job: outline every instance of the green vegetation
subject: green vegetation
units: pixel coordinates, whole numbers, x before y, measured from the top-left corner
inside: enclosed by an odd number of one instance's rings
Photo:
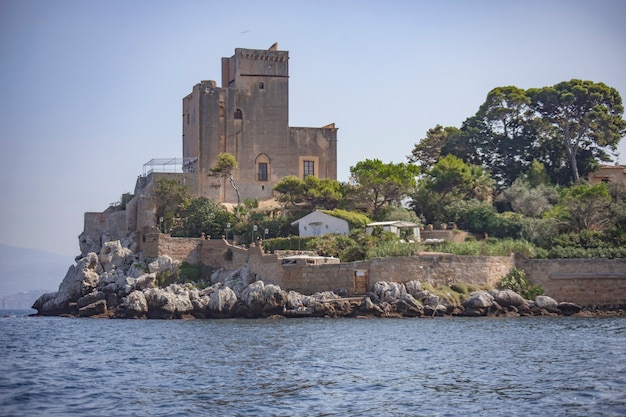
[[[601,164],[607,161],[626,131],[621,98],[615,89],[592,81],[571,80],[548,87],[525,90],[512,86],[498,87],[491,90],[477,112],[458,127],[435,126],[414,146],[407,163],[384,163],[377,159],[367,159],[350,167],[350,180],[346,183],[309,176],[303,179],[293,176],[284,177],[272,188],[282,209],[263,211],[258,209],[258,201],[246,199],[231,213],[207,198],[191,198],[186,188],[175,180],[164,178],[158,179],[155,193],[157,204],[157,223],[160,230],[177,236],[226,235],[241,244],[263,241],[265,250],[313,250],[322,255],[336,256],[345,261],[350,261],[392,256],[410,256],[422,251],[438,251],[470,256],[489,255],[507,256],[514,253],[530,258],[551,258],[626,257],[626,184],[621,182],[590,185],[583,180]],[[424,225],[452,224],[471,234],[466,242],[429,245],[403,242],[394,235],[377,231],[370,237],[364,231],[367,222],[402,219]],[[290,224],[316,209],[349,221],[350,236],[327,235],[313,238],[299,238],[297,227]],[[233,155],[223,153],[211,171],[212,175],[230,183],[240,198],[233,176],[238,164]],[[128,200],[123,197],[115,207],[122,208]]]
[[[516,268],[514,268],[504,277],[503,277],[499,285],[499,288],[504,289],[509,289],[517,293],[526,299],[533,300],[539,295],[543,295],[544,291],[541,286],[532,284],[526,279],[524,271]]]
[[[203,265],[196,265],[185,262],[182,262],[177,270],[173,271],[167,270],[162,271],[157,274],[156,280],[157,286],[164,287],[174,283],[184,284],[185,283],[189,283],[200,289],[205,288],[210,284],[210,276],[212,272],[211,268]]]

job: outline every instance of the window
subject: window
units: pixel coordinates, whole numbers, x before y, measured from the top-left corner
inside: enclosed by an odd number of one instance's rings
[[[266,163],[258,163],[258,180],[261,181],[267,181],[268,179],[268,164]]]
[[[240,109],[236,109],[235,113],[234,114],[234,119],[237,120],[242,120],[242,111]]]
[[[314,161],[307,160],[303,160],[303,175],[305,178],[310,175],[315,175],[314,165]]]
[[[259,82],[258,87],[261,91],[262,90],[264,89],[264,84],[263,82]]]

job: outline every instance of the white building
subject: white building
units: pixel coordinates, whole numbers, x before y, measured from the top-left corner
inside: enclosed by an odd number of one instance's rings
[[[420,236],[419,225],[411,222],[405,221],[386,221],[382,222],[376,222],[367,224],[366,231],[367,235],[371,235],[375,227],[381,227],[383,231],[387,231],[393,233],[398,237],[402,237],[401,234],[401,229],[410,229],[407,238],[411,241],[420,242]]]
[[[347,221],[318,211],[315,211],[291,223],[293,225],[299,225],[299,237],[318,236],[330,233],[335,234],[347,235],[349,232],[349,225]]]

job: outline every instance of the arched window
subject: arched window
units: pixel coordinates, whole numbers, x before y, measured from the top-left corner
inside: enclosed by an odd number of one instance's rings
[[[242,111],[240,109],[236,109],[234,115],[234,119],[237,120],[242,120],[243,116],[242,115]]]
[[[260,154],[255,158],[255,163],[257,167],[257,181],[269,181],[269,176],[270,164],[269,157],[265,154]]]
[[[264,88],[264,82],[259,82],[258,84],[258,88],[261,90],[265,89]]]

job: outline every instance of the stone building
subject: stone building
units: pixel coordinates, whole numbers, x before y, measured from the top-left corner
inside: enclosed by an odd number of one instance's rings
[[[264,200],[271,199],[273,186],[285,176],[294,175],[303,178],[308,175],[335,180],[337,175],[337,130],[333,123],[320,128],[289,127],[289,90],[288,51],[279,51],[275,44],[267,50],[244,49],[238,48],[231,58],[222,58],[222,86],[218,87],[216,81],[202,81],[194,86],[191,93],[183,98],[183,172],[197,174],[196,189],[191,193],[228,203],[237,203],[237,194],[228,184],[224,185],[209,175],[211,167],[215,165],[218,153],[227,152],[233,154],[239,164],[234,177],[242,199],[246,198]]]
[[[320,128],[304,127],[292,127],[288,125],[289,90],[288,51],[279,51],[276,43],[267,50],[245,49],[237,48],[231,58],[222,58],[222,86],[218,87],[216,81],[202,81],[194,86],[191,93],[183,98],[182,143],[182,157],[153,160],[144,165],[144,172],[137,180],[133,198],[121,209],[111,207],[103,212],[85,213],[84,231],[79,237],[81,252],[97,250],[104,241],[120,239],[132,232],[153,229],[158,225],[153,191],[157,180],[163,177],[175,178],[186,185],[192,195],[207,197],[223,203],[237,203],[237,193],[229,186],[208,175],[215,164],[219,153],[226,152],[233,154],[239,164],[233,175],[242,200],[247,199],[271,200],[273,186],[285,176],[294,175],[303,178],[312,174],[322,179],[337,179],[337,129],[333,123]]]

